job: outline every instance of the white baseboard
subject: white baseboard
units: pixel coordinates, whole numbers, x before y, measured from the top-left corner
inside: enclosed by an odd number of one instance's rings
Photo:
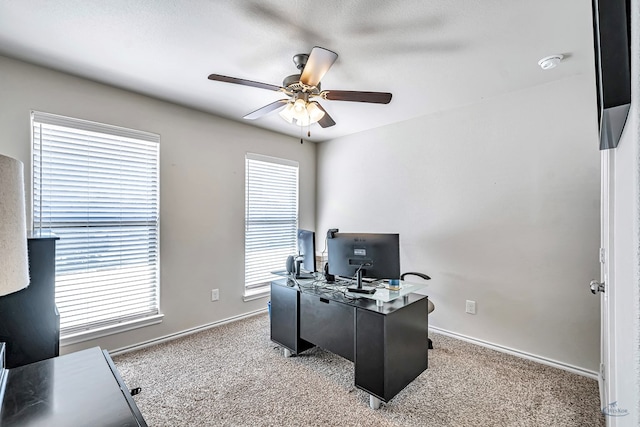
[[[597,372],[588,370],[575,366],[529,353],[495,344],[482,340],[453,332],[436,327],[429,327],[429,329],[437,333],[455,338],[477,345],[508,354],[560,369],[597,380],[599,376]]]
[[[108,350],[110,355],[115,356],[159,344],[206,330],[243,319],[267,312],[269,310],[265,308],[224,319],[214,322],[167,335],[143,342],[112,350]]]

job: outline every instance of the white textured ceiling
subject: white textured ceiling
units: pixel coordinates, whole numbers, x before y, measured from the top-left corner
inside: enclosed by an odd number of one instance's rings
[[[278,92],[207,80],[208,74],[217,73],[281,86],[284,76],[297,73],[291,57],[297,53],[308,53],[316,44],[336,52],[340,57],[322,80],[322,89],[392,92],[393,98],[389,105],[334,101],[320,101],[338,125],[328,128],[311,125],[311,141],[321,141],[472,103],[488,98],[576,75],[594,72],[590,0],[354,0],[270,0],[266,1],[214,0],[4,0],[0,1],[0,54],[5,55],[173,102],[288,135],[300,136],[300,127],[286,123],[275,113],[254,121],[242,120],[243,115],[283,97]],[[567,57],[557,69],[543,71],[537,66],[538,59],[559,52]]]

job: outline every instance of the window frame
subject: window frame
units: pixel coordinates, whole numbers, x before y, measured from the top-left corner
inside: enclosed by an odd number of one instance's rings
[[[37,151],[36,142],[42,151],[42,137],[37,143],[35,126],[40,125],[40,130],[44,125],[47,129],[66,128],[69,135],[86,134],[86,139],[76,147],[89,146],[100,138],[98,134],[103,134],[103,138],[117,140],[111,148],[119,144],[127,148],[127,140],[135,140],[134,143],[141,143],[150,148],[150,156],[151,174],[149,179],[155,179],[151,183],[145,182],[145,188],[150,189],[153,195],[153,201],[149,203],[152,207],[150,211],[144,211],[155,219],[146,224],[147,230],[152,229],[152,239],[155,243],[153,249],[150,245],[149,238],[136,239],[136,242],[146,243],[146,257],[152,259],[151,264],[146,264],[153,277],[148,282],[154,289],[145,294],[153,306],[146,314],[114,316],[112,320],[96,322],[95,320],[87,326],[77,326],[67,330],[61,328],[60,344],[64,346],[149,325],[160,323],[163,318],[160,308],[160,178],[160,135],[106,124],[31,110],[31,129],[32,205],[32,226],[34,230],[50,230],[55,234],[57,230],[69,229],[62,220],[57,227],[51,228],[51,223],[42,222],[42,210],[36,211],[45,203],[42,199],[43,188],[53,179],[43,174],[42,167],[42,152]],[[110,225],[97,221],[92,222],[105,229],[120,227],[128,220],[123,219],[115,225],[109,220]],[[75,271],[71,262],[68,276],[85,274]],[[79,173],[71,176],[71,182],[82,182]],[[142,229],[142,223],[131,221],[132,227]],[[126,162],[117,163],[121,167],[132,161],[133,157],[128,157]],[[85,165],[96,168],[95,159]],[[62,238],[57,241],[57,246],[64,245]],[[117,243],[118,251],[122,251],[122,243]],[[123,193],[112,192],[107,194],[119,196]],[[63,159],[60,164],[69,163],[70,159]],[[90,205],[92,198],[85,201],[85,206]],[[56,271],[56,277],[63,277],[60,271]],[[86,219],[85,224],[92,224],[91,219]],[[97,158],[100,160],[107,159],[107,155]],[[95,155],[97,151],[94,145],[94,151],[88,151]],[[60,291],[56,285],[56,295]],[[55,257],[58,261],[58,249]],[[52,142],[53,146],[58,142]]]

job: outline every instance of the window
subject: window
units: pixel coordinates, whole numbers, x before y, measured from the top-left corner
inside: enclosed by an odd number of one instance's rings
[[[245,299],[262,296],[269,291],[269,284],[273,277],[270,272],[285,269],[286,259],[297,252],[298,204],[298,163],[291,161],[252,154],[246,154],[245,200]]]
[[[50,230],[59,237],[56,247],[56,280],[55,299],[61,318],[61,337],[66,344],[159,321],[159,181],[158,177],[159,135],[38,112],[32,112],[33,172],[33,228]]]

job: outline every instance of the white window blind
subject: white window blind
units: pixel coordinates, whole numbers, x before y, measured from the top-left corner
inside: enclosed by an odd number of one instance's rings
[[[56,247],[56,303],[61,316],[61,337],[108,328],[120,324],[150,317],[159,314],[159,181],[158,177],[159,135],[32,111],[33,167],[33,228],[50,230],[59,237]]]
[[[245,296],[266,290],[273,277],[270,272],[285,269],[287,256],[297,254],[298,202],[298,163],[291,161],[252,154],[246,154],[245,251]]]

